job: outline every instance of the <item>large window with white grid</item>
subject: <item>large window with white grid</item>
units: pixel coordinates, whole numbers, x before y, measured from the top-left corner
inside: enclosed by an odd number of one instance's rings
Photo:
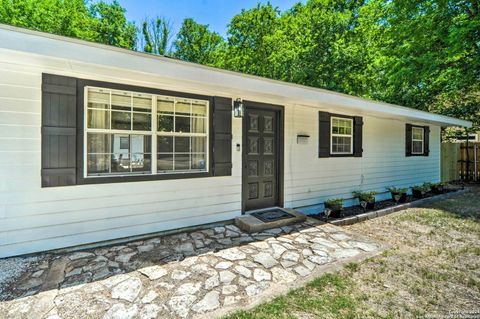
[[[85,87],[85,132],[84,136],[85,154],[84,177],[153,174],[163,174],[208,172],[209,122],[209,101],[151,94],[94,87]]]

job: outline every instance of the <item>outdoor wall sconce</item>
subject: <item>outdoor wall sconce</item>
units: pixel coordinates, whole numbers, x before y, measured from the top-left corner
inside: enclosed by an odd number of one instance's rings
[[[237,98],[234,102],[233,110],[234,112],[234,117],[237,118],[243,118],[244,114],[244,106],[242,100],[239,98]]]

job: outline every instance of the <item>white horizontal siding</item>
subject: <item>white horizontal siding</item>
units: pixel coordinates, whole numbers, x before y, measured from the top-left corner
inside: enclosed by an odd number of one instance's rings
[[[330,198],[351,198],[354,190],[385,192],[387,186],[405,187],[439,180],[439,171],[440,151],[439,147],[440,131],[439,126],[431,126],[430,143],[430,157],[405,157],[405,121],[390,119],[381,119],[364,115],[363,140],[363,156],[359,158],[348,157],[342,158],[318,158],[318,108],[298,105],[286,109],[285,136],[295,137],[286,140],[285,189],[286,206],[293,207],[299,207],[319,204]],[[301,133],[311,135],[307,144],[296,144],[296,135]],[[338,114],[340,110],[327,110]],[[346,115],[358,115],[348,113]]]
[[[237,150],[236,144],[242,144],[242,120],[233,118],[233,171],[231,177],[224,177],[73,186],[69,187],[41,188],[41,76],[42,72],[179,91],[246,99],[285,105],[285,177],[284,197],[286,207],[301,207],[311,205],[313,212],[320,208],[318,204],[331,197],[351,197],[351,191],[359,189],[383,191],[386,186],[409,186],[426,181],[439,180],[439,128],[431,126],[430,156],[405,158],[404,153],[404,121],[364,116],[364,153],[362,158],[318,158],[318,109],[341,113],[327,107],[295,105],[293,101],[233,90],[166,78],[154,75],[31,55],[0,49],[0,257],[8,256],[125,237],[231,219],[240,214],[241,202],[241,152]],[[296,136],[301,133],[310,134],[308,144],[297,144]]]
[[[219,185],[214,183],[207,188],[198,187],[204,185],[203,178],[196,180],[190,180],[190,185],[186,186],[181,183],[175,183],[181,180],[156,181],[128,183],[119,183],[92,185],[85,185],[66,188],[65,187],[45,188],[40,191],[10,192],[5,192],[0,195],[0,200],[5,203],[13,207],[23,207],[26,205],[34,205],[38,214],[39,205],[43,205],[54,202],[68,207],[68,203],[79,204],[87,200],[93,204],[104,205],[108,205],[109,198],[122,204],[135,199],[141,202],[151,201],[160,199],[154,197],[160,193],[168,196],[167,200],[175,200],[185,198],[186,195],[178,192],[178,187],[183,186],[183,191],[189,195],[188,198],[198,198],[206,196],[212,192],[220,196],[226,194],[238,192],[238,183],[227,183],[230,181],[224,181]],[[18,199],[18,193],[24,194],[25,198]],[[132,193],[132,187],[138,188],[138,191]],[[228,177],[219,177],[215,179],[232,179]],[[17,210],[13,213],[18,216],[21,212]],[[95,187],[95,192],[90,191]]]
[[[19,112],[13,111],[0,111],[0,124],[10,126],[27,126],[40,127],[41,123],[41,117],[40,113]],[[4,89],[7,90],[9,89]]]
[[[231,177],[223,177],[93,185],[51,188],[41,188],[41,72],[62,73],[66,75],[81,76],[77,73],[68,75],[66,64],[60,61],[27,57],[13,59],[11,53],[0,50],[0,56],[5,57],[0,64],[0,253],[0,257],[118,238],[230,219],[239,215],[241,204],[241,172],[236,164]],[[120,77],[130,75],[123,72],[110,70],[110,74],[100,76],[90,73],[84,77],[109,81],[124,82]],[[241,137],[241,121],[234,121],[233,134]],[[161,87],[158,83],[145,81],[134,83],[128,82],[132,84],[155,87]],[[239,163],[240,153],[234,151],[234,162]],[[95,72],[95,68],[84,67],[85,72]]]
[[[148,205],[136,205],[139,207],[118,207],[114,209],[96,209],[92,207],[88,214],[83,219],[77,214],[70,213],[61,220],[56,219],[45,226],[37,227],[28,227],[28,219],[22,223],[22,219],[18,219],[19,223],[13,228],[26,227],[18,229],[4,231],[7,235],[4,244],[6,245],[26,241],[33,241],[45,238],[47,232],[52,235],[57,236],[68,236],[74,233],[105,231],[112,228],[126,228],[137,225],[147,225],[151,223],[158,223],[169,221],[181,220],[187,218],[197,220],[197,225],[203,222],[198,222],[203,216],[238,210],[238,199],[230,203],[221,201],[221,196],[215,200],[213,199],[208,203],[200,201],[197,206],[192,205],[185,205],[181,202],[177,202],[177,206],[172,209],[159,212],[158,205],[156,208]],[[187,208],[188,216],[181,215]],[[41,222],[34,219],[33,222]],[[149,213],[148,209],[153,209]]]
[[[40,127],[34,126],[7,125],[9,124],[0,126],[0,138],[3,139],[38,139],[41,130]],[[3,115],[0,111],[0,116]]]
[[[85,232],[78,228],[72,229],[71,233],[67,235],[57,235],[53,232],[49,232],[50,236],[43,236],[42,239],[28,241],[28,232],[26,238],[22,241],[10,246],[8,250],[3,250],[4,256],[14,255],[29,252],[34,252],[63,247],[67,247],[87,243],[103,241],[109,239],[123,238],[136,235],[187,227],[198,224],[198,217],[188,217],[181,219],[167,220],[160,222],[149,222],[145,224],[139,224],[133,223],[125,227],[106,227],[106,230],[94,231],[90,231],[90,229],[85,229]],[[224,220],[232,219],[238,215],[238,209],[231,211],[223,212],[221,211],[216,214],[210,215],[202,215],[201,219],[203,223],[211,223]],[[0,241],[5,241],[8,235],[5,233],[0,233]]]
[[[182,207],[189,208],[205,205],[212,205],[219,202],[233,202],[238,200],[238,186],[221,189],[211,187],[207,188],[203,191],[196,190],[184,190],[173,192],[163,191],[159,191],[155,193],[144,194],[137,191],[133,191],[127,196],[117,195],[113,194],[109,197],[96,198],[92,196],[86,199],[75,199],[58,201],[38,202],[23,204],[11,205],[7,205],[5,212],[5,218],[16,219],[20,217],[27,217],[29,222],[33,223],[33,216],[40,216],[59,213],[69,213],[69,218],[74,213],[79,212],[87,219],[93,206],[97,210],[106,210],[110,209],[114,215],[116,209],[126,210],[153,211],[163,211],[171,211]],[[8,223],[7,222],[0,226],[0,230],[4,229]],[[92,215],[93,218],[99,215]]]

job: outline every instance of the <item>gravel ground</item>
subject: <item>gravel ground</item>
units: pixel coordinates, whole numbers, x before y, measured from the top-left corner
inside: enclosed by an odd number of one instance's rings
[[[5,289],[13,282],[19,278],[27,271],[30,266],[39,259],[36,257],[15,257],[17,258],[0,259],[0,301],[4,297],[6,297],[6,293]]]

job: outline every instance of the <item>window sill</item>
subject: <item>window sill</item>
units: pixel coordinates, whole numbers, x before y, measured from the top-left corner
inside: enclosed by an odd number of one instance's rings
[[[428,157],[429,155],[430,154],[425,154],[421,153],[423,154],[414,154],[406,155],[406,157]]]
[[[121,178],[136,176],[153,176],[176,175],[181,176],[179,175],[190,174],[195,174],[208,173],[208,171],[178,171],[174,173],[164,172],[152,174],[153,173],[141,173],[119,174],[110,174],[90,175],[84,176],[85,179],[96,178],[106,178],[123,177]]]
[[[191,179],[198,178],[211,177],[214,175],[210,172],[187,172],[183,173],[178,173],[172,174],[168,173],[158,174],[145,174],[125,175],[103,176],[93,176],[83,177],[79,179],[77,184],[81,185],[84,184],[95,184],[118,183],[148,181],[164,180],[183,179]]]
[[[348,153],[350,154],[330,154],[330,157],[355,157],[353,153]]]

